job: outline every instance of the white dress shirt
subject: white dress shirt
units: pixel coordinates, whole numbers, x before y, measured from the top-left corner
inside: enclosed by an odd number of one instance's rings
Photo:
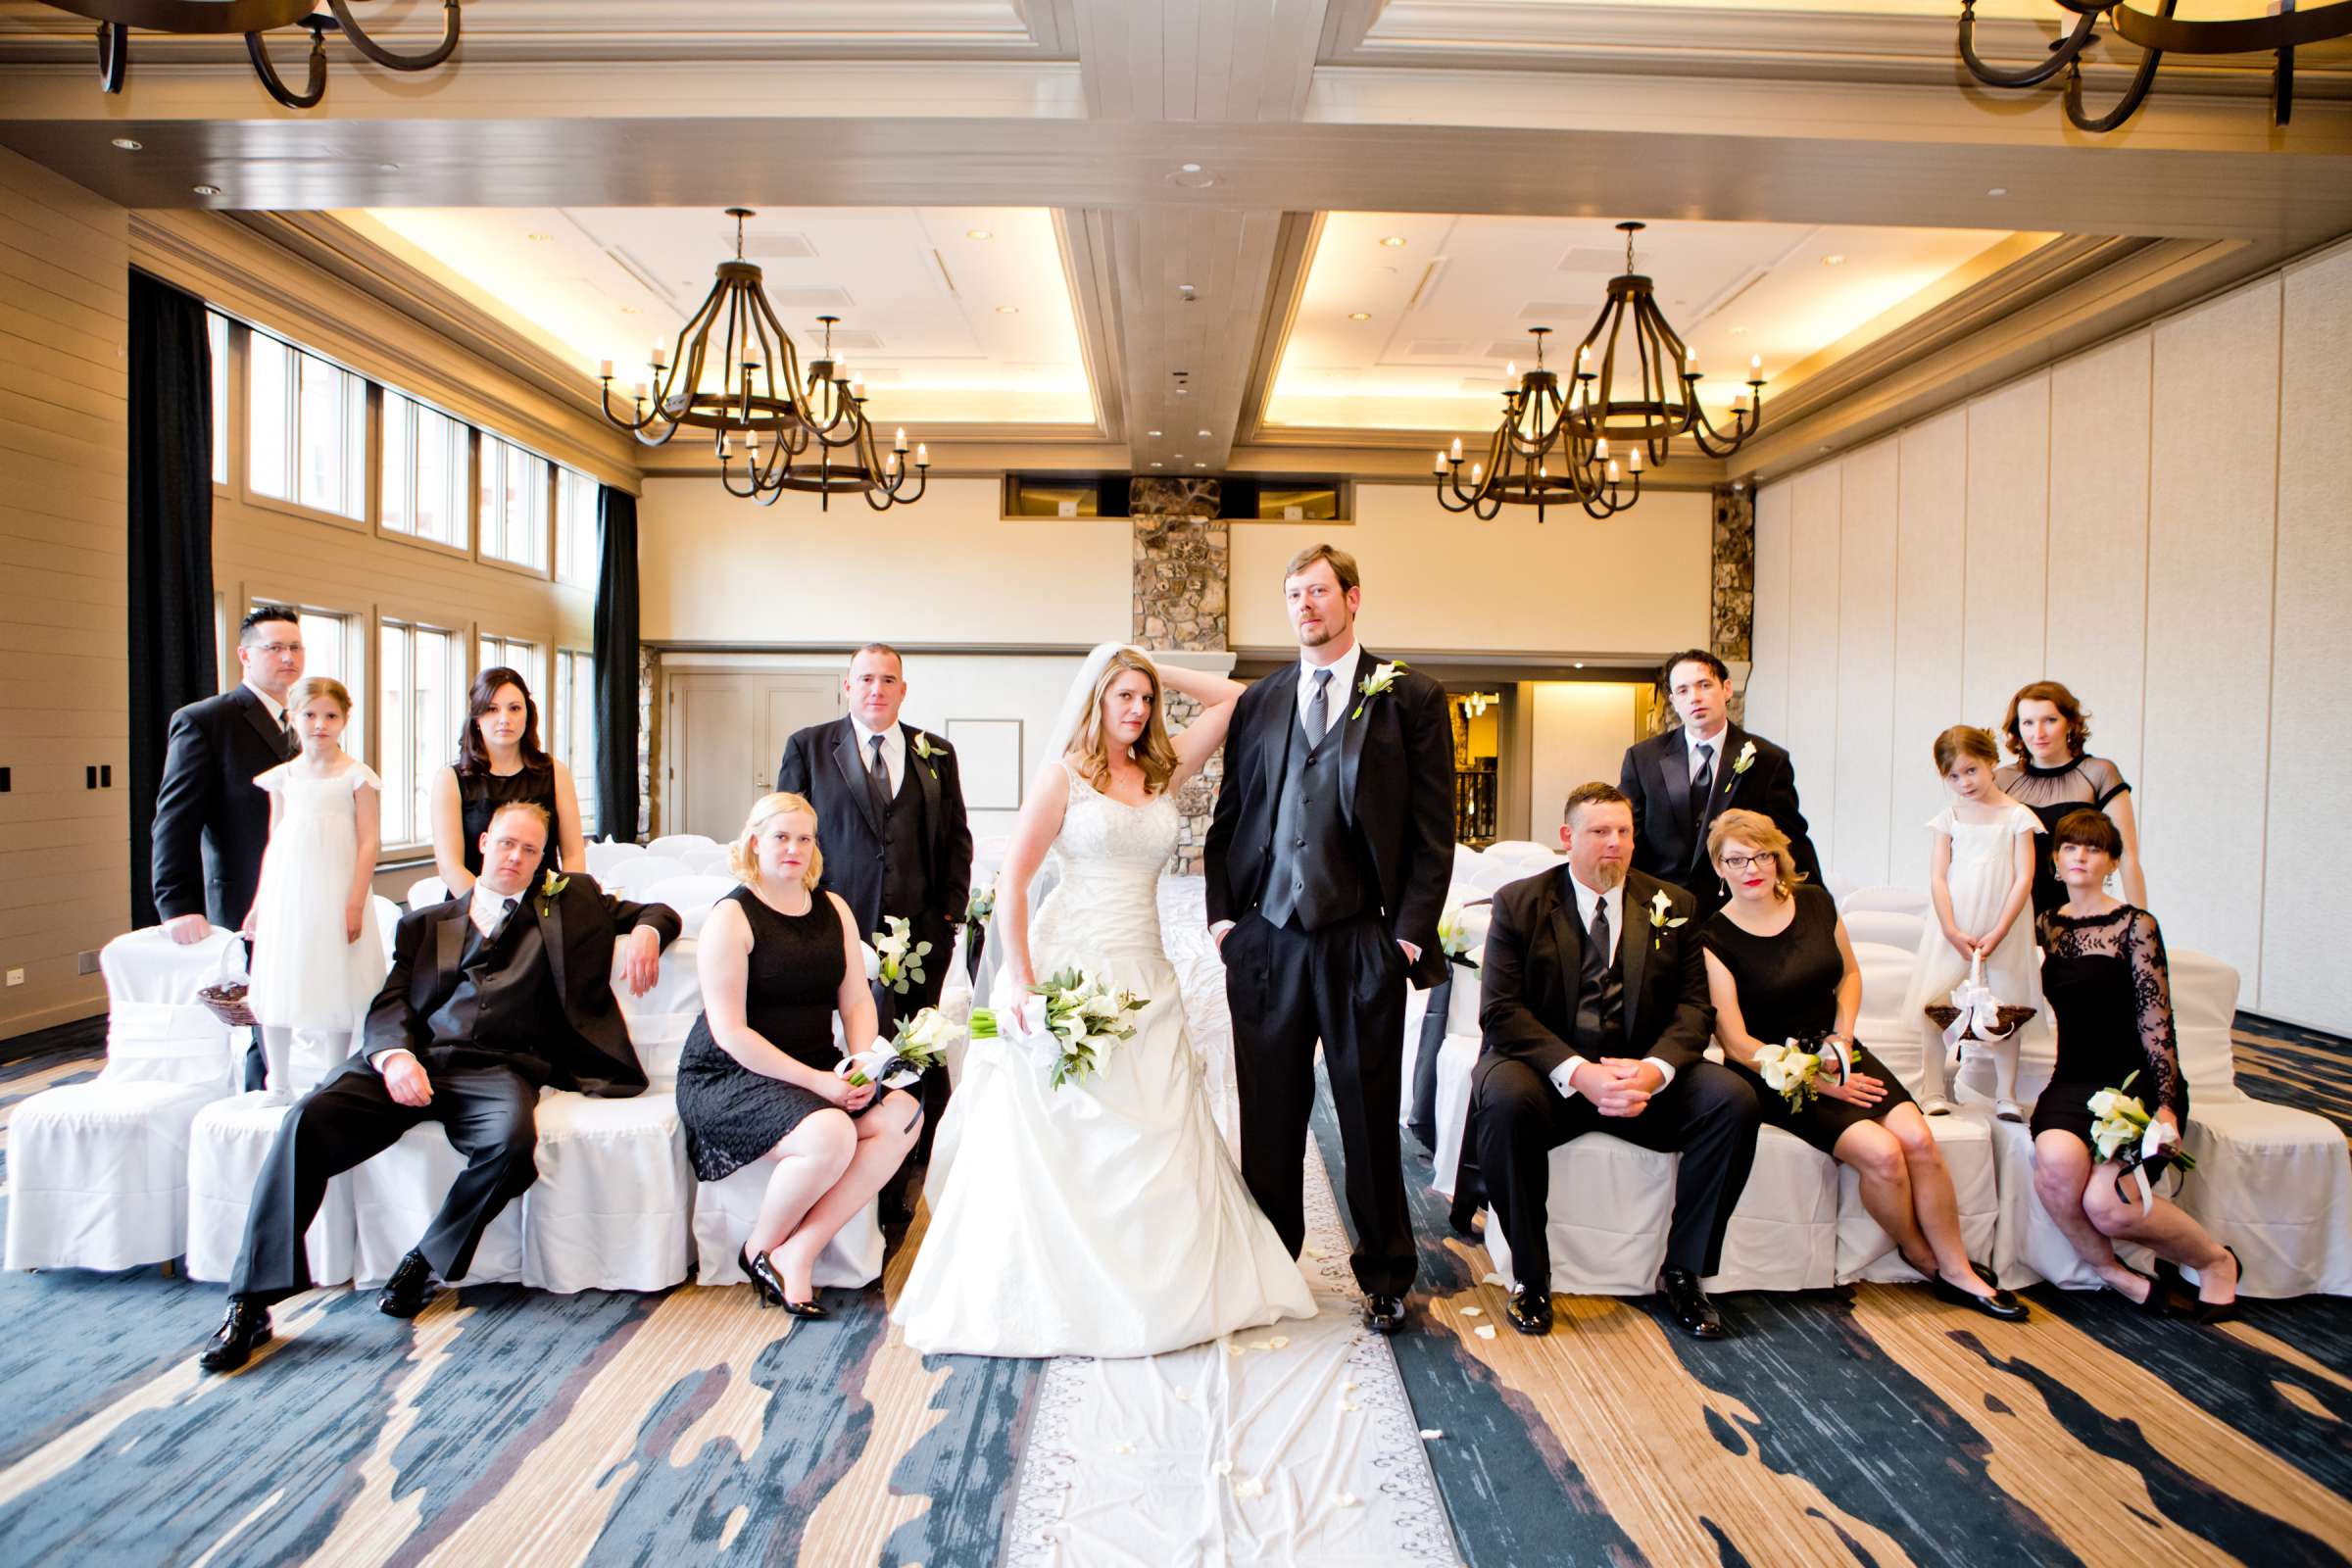
[[[475,929],[485,941],[493,938],[508,915],[507,904],[512,900],[519,906],[520,894],[500,894],[492,891],[484,880],[477,879],[471,890],[468,916]]]
[[[288,716],[285,705],[273,698],[250,681],[241,682],[261,703],[273,724],[283,730],[288,727]],[[298,748],[302,742],[297,734],[296,741]]]
[[[1298,668],[1298,711],[1301,727],[1305,727],[1309,709],[1316,687],[1315,674],[1318,668],[1329,668],[1332,673],[1327,689],[1326,733],[1352,712],[1355,699],[1356,671],[1361,662],[1362,651],[1360,643],[1356,643],[1329,666],[1319,666],[1301,658]]]
[[[1604,893],[1589,888],[1571,872],[1569,878],[1576,900],[1579,928],[1589,941],[1595,908],[1604,905],[1608,911],[1610,931],[1618,956],[1623,954],[1628,937],[1624,920],[1624,888],[1622,883]],[[1588,1057],[1572,1054],[1549,1074],[1553,1085],[1565,1099],[1574,1099],[1577,1093],[1572,1081],[1575,1070],[1588,1063]],[[1657,1092],[1662,1092],[1676,1076],[1673,1067],[1658,1056],[1646,1056],[1643,1061],[1659,1070],[1662,1079]]]
[[[894,800],[904,781],[907,746],[904,730],[895,724],[886,732],[873,732],[853,716],[852,722],[858,750],[858,760],[861,770],[870,770],[874,740],[878,737],[884,741],[881,753],[890,782],[890,795]]]
[[[1729,725],[1727,721],[1713,736],[1699,737],[1686,725],[1683,732],[1686,743],[1685,776],[1688,777],[1695,771],[1697,763],[1697,749],[1701,744],[1711,748],[1707,762],[1707,782],[1711,788],[1720,774],[1724,746],[1728,739]]]

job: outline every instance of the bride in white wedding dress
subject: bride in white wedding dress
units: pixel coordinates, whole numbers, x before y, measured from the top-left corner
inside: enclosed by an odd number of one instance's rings
[[[973,1040],[936,1141],[927,1195],[930,1220],[893,1317],[910,1347],[925,1353],[1125,1357],[1164,1352],[1316,1310],[1305,1278],[1252,1200],[1211,1117],[1157,917],[1157,882],[1179,837],[1174,793],[1216,753],[1242,686],[1221,678],[1155,665],[1136,650],[1104,644],[1088,657],[1022,809],[1001,876],[992,943],[1004,956],[994,997],[1004,1012],[1036,977],[1074,967],[1149,999],[1132,1037],[1102,1051],[1099,1070],[1055,1089],[1015,1039]],[[1204,712],[1171,743],[1161,713],[1162,678],[1169,689],[1200,702]],[[1060,878],[1030,922],[1029,882],[1051,851]]]

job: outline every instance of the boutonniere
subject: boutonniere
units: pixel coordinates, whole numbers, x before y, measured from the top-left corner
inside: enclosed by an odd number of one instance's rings
[[[539,902],[539,912],[544,917],[551,912],[553,899],[561,895],[568,886],[569,876],[560,876],[551,869],[544,873]]]
[[[1400,672],[1410,667],[1406,662],[1398,661],[1378,665],[1374,671],[1360,679],[1357,688],[1361,699],[1350,715],[1350,719],[1360,719],[1373,702],[1391,690]]]
[[[935,766],[931,765],[937,758],[948,755],[949,750],[944,743],[936,743],[924,732],[917,730],[911,746],[915,756],[926,763],[926,769],[935,783],[938,779],[938,774]]]
[[[1669,897],[1662,889],[1655,894],[1647,910],[1648,920],[1653,932],[1653,952],[1659,947],[1665,932],[1682,926],[1688,922],[1688,916],[1671,916]]]
[[[1756,754],[1756,744],[1752,738],[1745,742],[1735,760],[1731,772],[1734,777],[1744,774],[1753,763]]]

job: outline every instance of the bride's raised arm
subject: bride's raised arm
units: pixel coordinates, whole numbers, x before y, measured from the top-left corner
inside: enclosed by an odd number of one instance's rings
[[[1247,685],[1221,675],[1189,668],[1158,657],[1152,659],[1164,689],[1199,702],[1202,710],[1188,726],[1170,736],[1179,763],[1166,788],[1172,792],[1197,775],[1223,743],[1237,703]]]
[[[1002,944],[1003,974],[1011,983],[1023,989],[1035,983],[1029,940],[1031,883],[1062,826],[1069,798],[1069,776],[1060,757],[1046,761],[1033,778],[1012,831],[1004,864],[997,877],[996,937]]]

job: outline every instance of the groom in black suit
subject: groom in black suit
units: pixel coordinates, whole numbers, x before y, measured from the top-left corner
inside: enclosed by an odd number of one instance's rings
[[[397,925],[393,965],[368,1013],[361,1053],[288,1110],[258,1177],[225,1319],[200,1360],[206,1371],[233,1371],[271,1336],[269,1306],[311,1287],[305,1238],[330,1178],[377,1154],[421,1121],[438,1121],[466,1162],[424,1237],[400,1262],[377,1299],[388,1315],[412,1318],[426,1303],[434,1278],[463,1279],[486,1227],[536,1179],[534,1106],[545,1086],[614,1099],[639,1095],[648,1085],[611,990],[616,947],[622,950],[631,990],[641,997],[657,979],[661,952],[680,931],[679,917],[666,906],[635,905],[604,894],[581,872],[531,883],[551,832],[547,811],[533,802],[500,806],[480,839],[484,869],[469,895],[411,911]]]
[[[1547,1334],[1552,1322],[1547,1226],[1550,1150],[1587,1132],[1607,1131],[1646,1149],[1679,1152],[1675,1203],[1659,1288],[1677,1324],[1697,1339],[1721,1339],[1724,1330],[1699,1282],[1718,1271],[1725,1233],[1751,1165],[1761,1117],[1754,1095],[1736,1072],[1703,1058],[1714,1023],[1694,904],[1684,891],[1633,870],[1633,815],[1624,795],[1604,783],[1588,783],[1568,796],[1562,834],[1568,863],[1497,890],[1484,957],[1481,1055],[1474,1069],[1470,1138],[1518,1279],[1506,1315],[1523,1334]]]
[[[901,655],[880,642],[858,650],[843,682],[849,716],[797,731],[788,742],[778,767],[776,790],[801,795],[816,808],[823,871],[821,887],[841,896],[857,918],[858,935],[870,941],[890,915],[909,919],[912,943],[930,942],[923,981],[903,994],[875,985],[879,1026],[886,1038],[896,1023],[938,1002],[952,956],[954,927],[964,918],[974,852],[955,756],[941,738],[898,720],[907,691]],[[926,1117],[909,1167],[924,1164],[949,1098],[948,1074],[935,1070],[920,1080]],[[885,1202],[895,1216],[906,1207],[904,1194],[885,1192]]]
[[[151,872],[154,906],[169,935],[182,944],[202,941],[212,925],[237,930],[252,906],[269,831],[270,796],[252,783],[255,777],[297,754],[299,745],[285,715],[285,696],[304,671],[305,655],[297,612],[268,605],[251,612],[240,623],[237,655],[243,678],[232,691],[190,704],[173,713],[152,825]]]
[[[1446,974],[1437,931],[1452,867],[1452,745],[1445,689],[1428,677],[1376,658],[1354,639],[1361,582],[1352,557],[1320,544],[1294,558],[1285,576],[1286,605],[1301,650],[1300,663],[1251,684],[1239,700],[1226,743],[1224,779],[1205,843],[1206,910],[1226,966],[1240,1104],[1243,1173],[1252,1195],[1294,1255],[1303,1246],[1302,1163],[1314,1096],[1314,1054],[1320,1040],[1342,1133],[1346,1196],[1356,1238],[1351,1263],[1372,1330],[1394,1333],[1418,1265],[1399,1155],[1400,1049],[1407,979],[1426,989]]]
[[[1704,843],[1713,820],[1732,807],[1761,811],[1788,835],[1798,871],[1818,886],[1822,872],[1799,804],[1789,756],[1781,746],[1728,722],[1730,691],[1727,665],[1711,653],[1696,648],[1675,655],[1666,664],[1663,680],[1681,726],[1633,745],[1625,752],[1619,788],[1631,803],[1636,825],[1635,867],[1692,893],[1702,919],[1725,904],[1729,894],[1709,864]]]

